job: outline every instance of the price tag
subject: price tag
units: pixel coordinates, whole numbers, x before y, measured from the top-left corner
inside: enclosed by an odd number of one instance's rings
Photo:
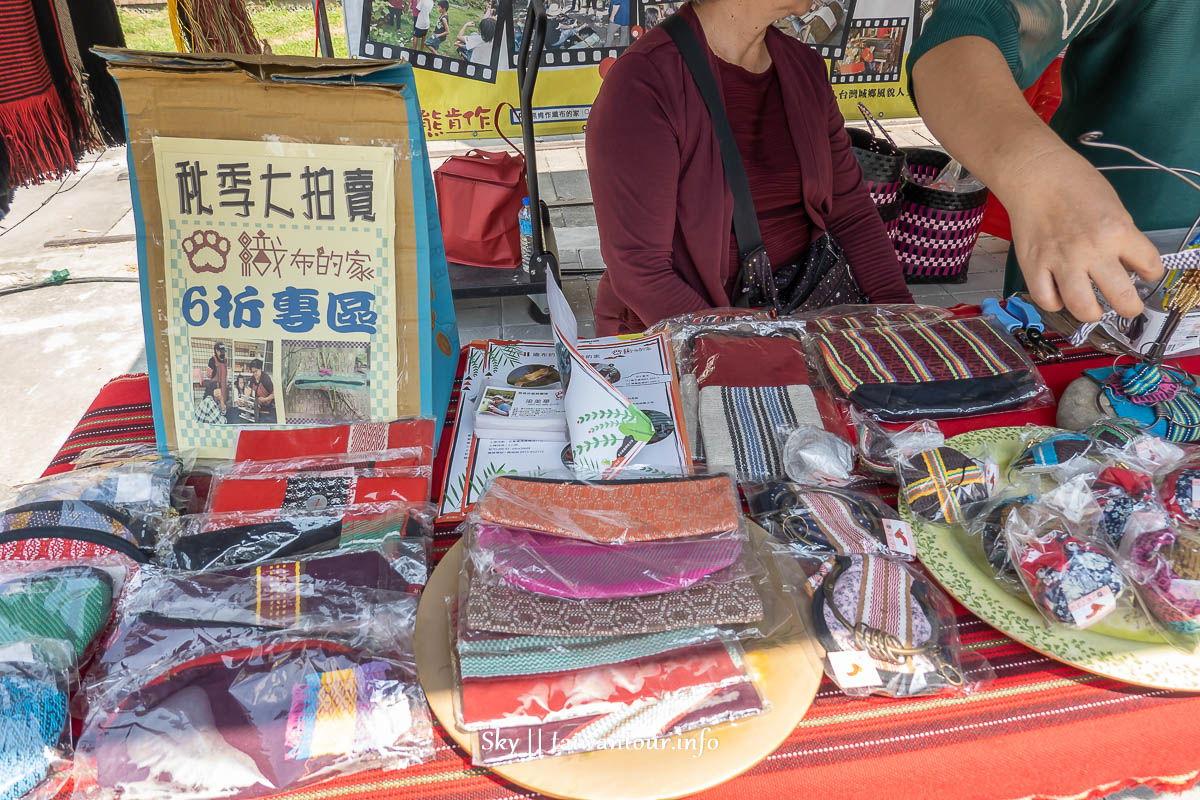
[[[883,525],[889,549],[894,552],[912,557],[916,556],[915,538],[910,524],[902,520],[890,519],[883,519]]]
[[[994,492],[999,480],[999,469],[997,464],[989,461],[984,463],[984,480],[986,488],[989,494]]]
[[[1084,629],[1094,624],[1116,609],[1116,599],[1108,586],[1104,586],[1092,592],[1069,603],[1068,608],[1078,628]]]
[[[879,686],[883,684],[872,658],[863,650],[849,650],[847,651],[829,651],[827,655],[837,683],[841,688],[866,688]]]
[[[117,476],[117,486],[115,496],[115,502],[119,504],[126,503],[143,503],[152,500],[152,477],[149,473],[138,472],[134,473],[122,473]]]
[[[1191,501],[1193,505],[1200,504],[1200,478],[1193,478],[1191,481]]]

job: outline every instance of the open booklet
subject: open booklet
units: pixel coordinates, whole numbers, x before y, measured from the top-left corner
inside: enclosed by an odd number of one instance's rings
[[[438,521],[460,520],[495,476],[504,474],[535,475],[573,471],[588,477],[611,475],[623,467],[660,475],[688,474],[692,465],[678,382],[666,333],[578,340],[573,313],[556,284],[548,287],[555,342],[489,340],[469,345],[460,391],[453,443],[446,466]],[[485,393],[508,390],[552,392],[560,398],[566,432],[556,440],[544,439],[495,438],[476,426]]]

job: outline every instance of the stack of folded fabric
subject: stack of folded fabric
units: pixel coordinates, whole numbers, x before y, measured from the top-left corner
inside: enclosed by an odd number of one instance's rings
[[[55,793],[68,776],[71,752],[68,722],[68,690],[78,679],[76,672],[94,641],[109,620],[116,588],[125,570],[49,561],[35,562],[4,561],[0,566],[0,800],[15,800],[46,780],[47,797]]]
[[[461,589],[457,598],[454,646],[460,690],[456,695],[458,725],[477,734],[473,756],[483,765],[620,746],[760,713],[764,708],[738,637],[761,634],[769,626],[770,606],[764,607],[764,569],[749,545],[735,486],[727,476],[597,483],[503,476],[481,499],[468,523]]]
[[[253,797],[312,784],[335,776],[371,769],[399,769],[432,757],[432,731],[416,674],[412,637],[417,601],[387,558],[377,551],[361,550],[232,569],[187,573],[146,566],[130,581],[120,615],[85,683],[89,703],[75,756],[76,797]]]

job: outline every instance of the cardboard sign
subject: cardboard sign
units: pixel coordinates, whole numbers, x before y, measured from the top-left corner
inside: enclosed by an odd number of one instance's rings
[[[444,417],[457,358],[457,332],[417,97],[408,65],[277,57],[181,56],[105,50],[125,103],[147,352],[158,442],[162,448],[193,450],[202,458],[229,457],[241,426],[286,427],[387,421],[402,416]]]

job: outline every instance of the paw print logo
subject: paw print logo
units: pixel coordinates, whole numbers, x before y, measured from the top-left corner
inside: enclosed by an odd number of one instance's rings
[[[227,257],[231,246],[229,240],[212,230],[196,230],[180,244],[192,270],[197,273],[205,272],[220,273],[226,268]]]

